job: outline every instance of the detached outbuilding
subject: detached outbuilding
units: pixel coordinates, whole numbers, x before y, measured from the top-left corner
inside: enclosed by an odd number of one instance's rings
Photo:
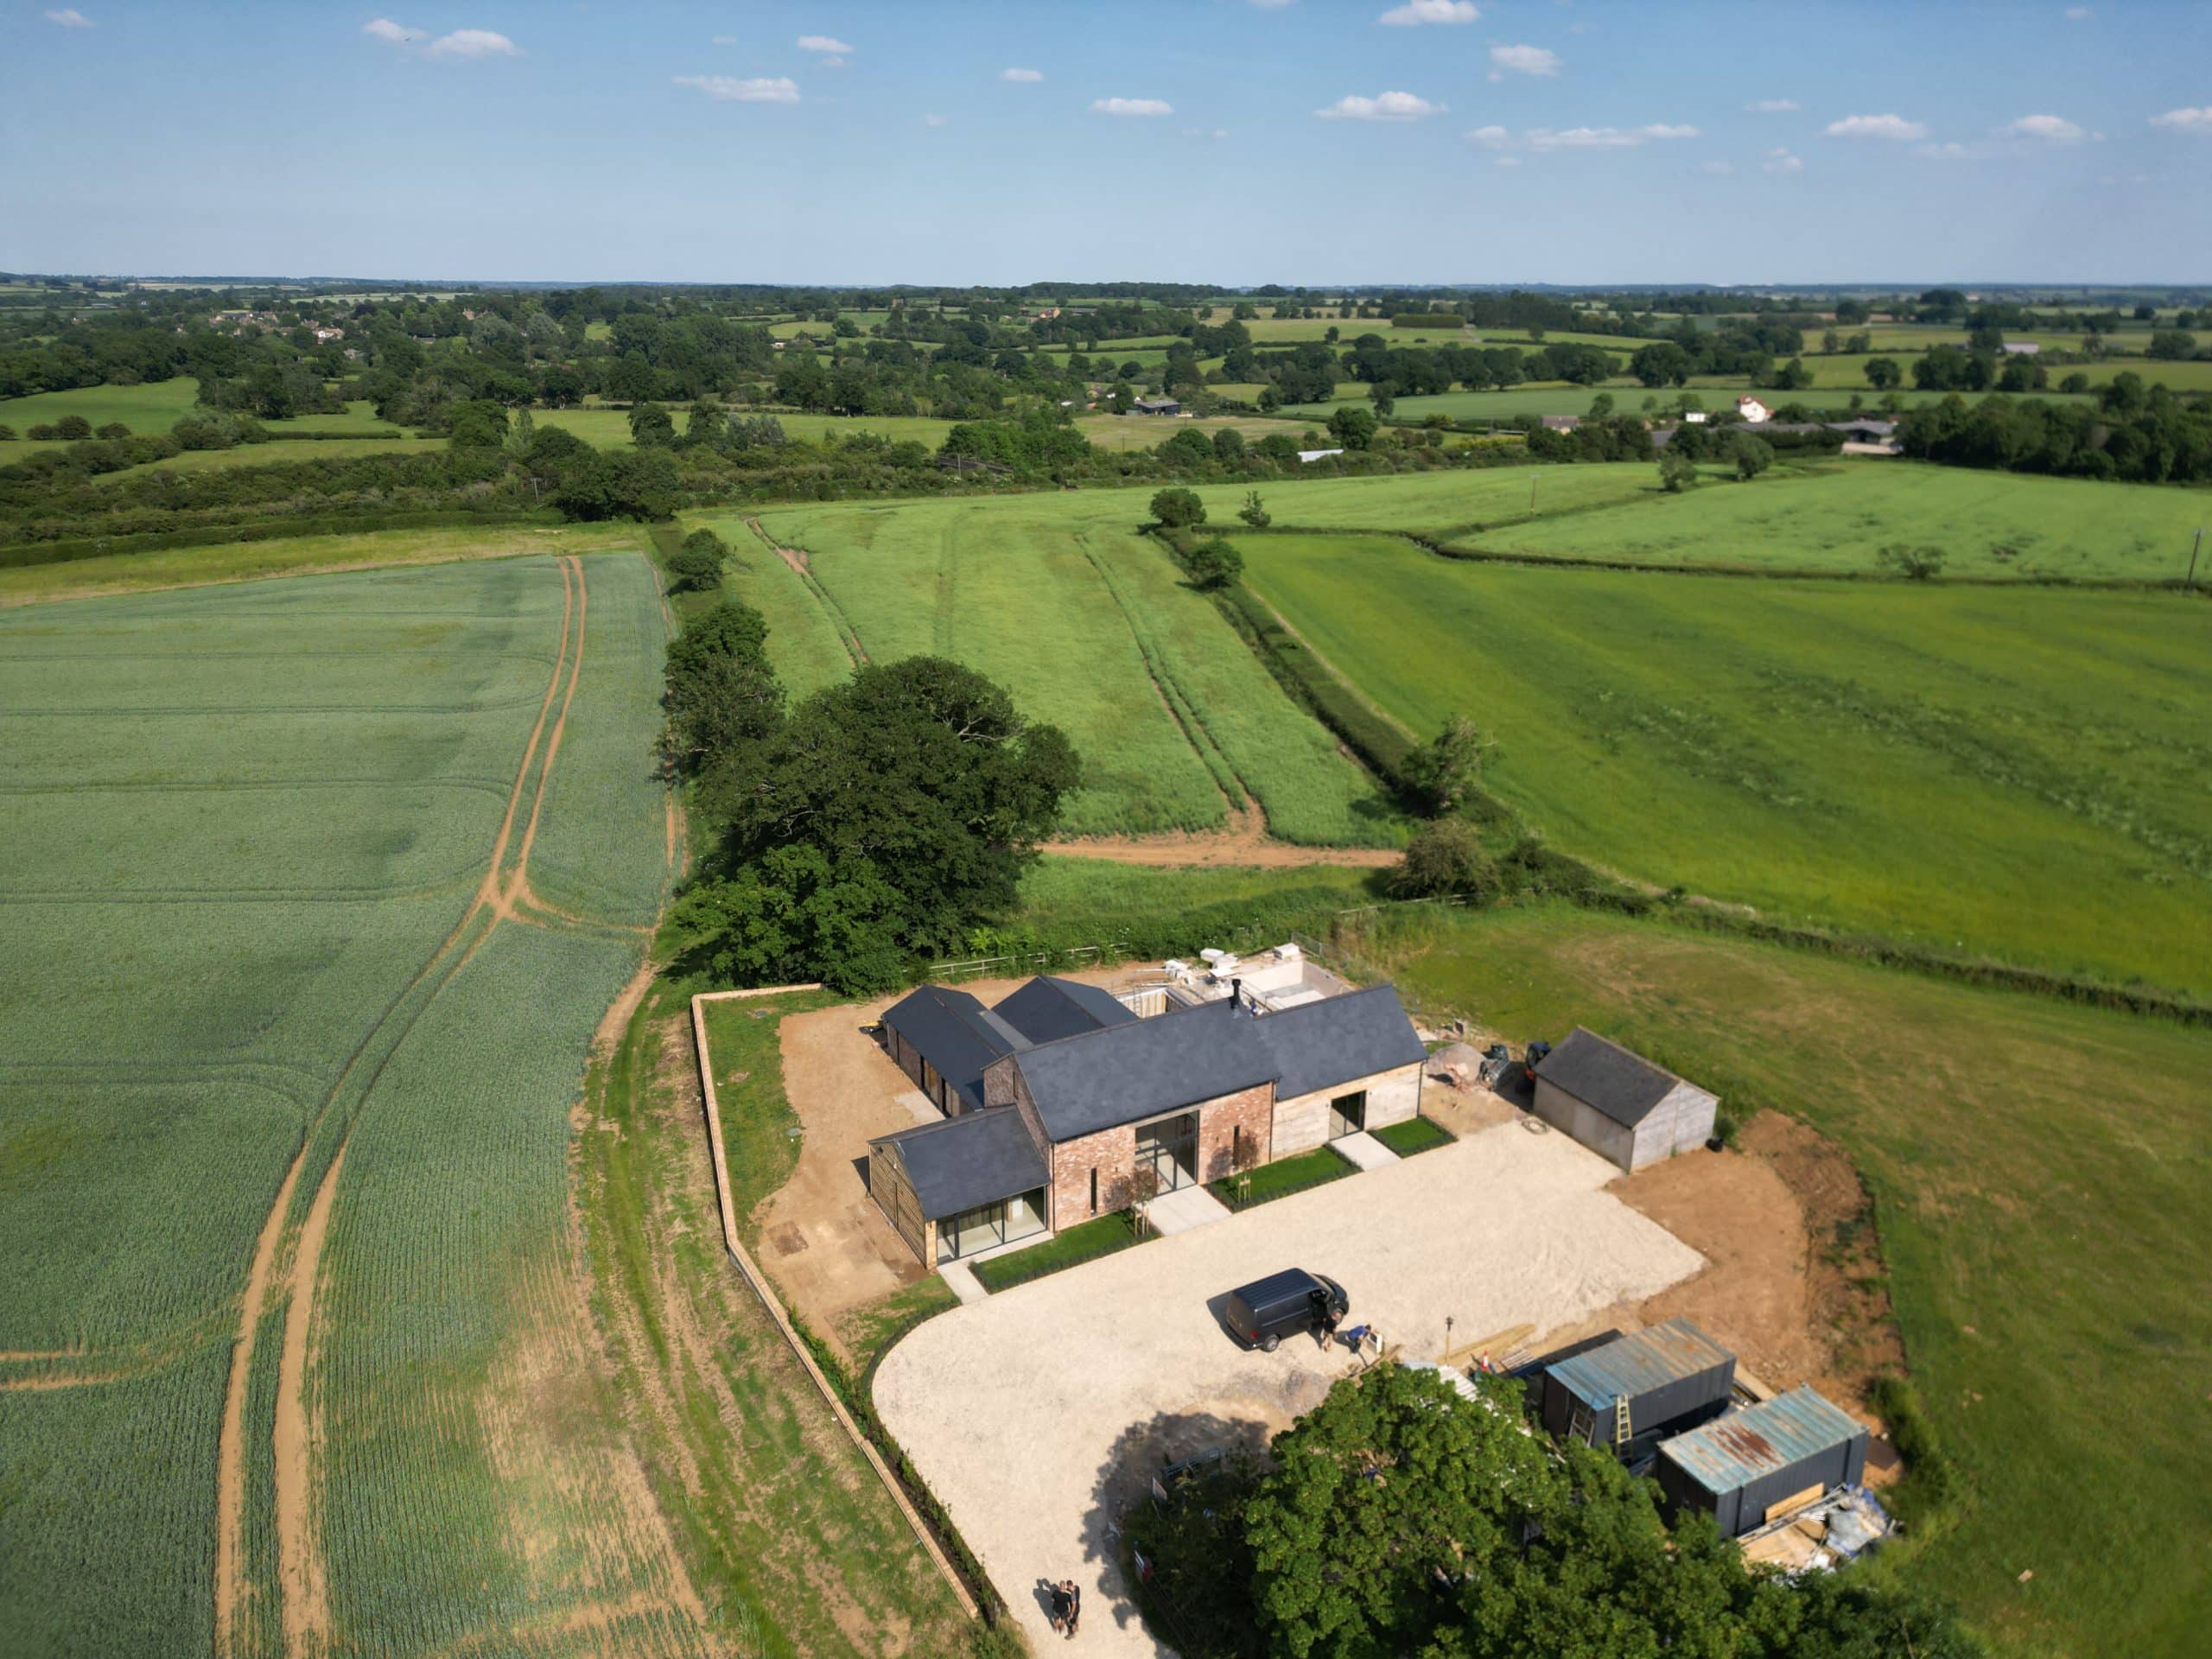
[[[1674,1506],[1713,1515],[1724,1537],[1737,1537],[1841,1486],[1858,1484],[1863,1478],[1870,1436],[1866,1427],[1807,1386],[1722,1417],[1660,1446],[1656,1475],[1664,1495]]]
[[[1534,1114],[1629,1172],[1704,1144],[1713,1135],[1718,1097],[1647,1059],[1579,1026],[1534,1068]]]
[[[1541,1415],[1545,1427],[1555,1435],[1617,1452],[1636,1438],[1694,1426],[1724,1409],[1731,1397],[1735,1375],[1735,1357],[1688,1320],[1681,1318],[1570,1354],[1550,1365],[1541,1381]]]

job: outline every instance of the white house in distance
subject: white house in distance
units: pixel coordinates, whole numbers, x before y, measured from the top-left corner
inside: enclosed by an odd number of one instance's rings
[[[1738,397],[1736,402],[1737,411],[1746,423],[1764,423],[1771,419],[1771,410],[1755,397],[1746,395]]]
[[[1534,1114],[1630,1173],[1703,1144],[1713,1135],[1718,1097],[1637,1055],[1579,1026],[1534,1068]]]

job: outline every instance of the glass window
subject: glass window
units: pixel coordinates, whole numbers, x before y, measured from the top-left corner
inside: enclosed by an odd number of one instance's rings
[[[1004,1238],[1009,1241],[1045,1231],[1046,1224],[1044,1205],[1045,1191],[1041,1186],[1007,1200],[1005,1205]]]
[[[1360,1132],[1363,1128],[1366,1093],[1363,1090],[1333,1098],[1330,1104],[1330,1138],[1333,1139]]]

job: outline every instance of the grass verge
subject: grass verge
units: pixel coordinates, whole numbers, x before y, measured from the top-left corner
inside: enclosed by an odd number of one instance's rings
[[[1357,1173],[1358,1168],[1333,1147],[1325,1145],[1315,1150],[1263,1165],[1246,1174],[1211,1183],[1208,1190],[1233,1211],[1240,1211]]]
[[[987,1290],[994,1293],[1112,1254],[1141,1242],[1128,1212],[1118,1212],[1080,1224],[1030,1248],[975,1262],[969,1269]]]
[[[1375,1139],[1402,1159],[1451,1144],[1457,1138],[1433,1120],[1424,1116],[1417,1116],[1370,1131]]]

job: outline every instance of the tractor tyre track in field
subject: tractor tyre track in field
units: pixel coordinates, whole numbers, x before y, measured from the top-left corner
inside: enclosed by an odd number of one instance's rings
[[[811,570],[810,559],[804,550],[782,546],[771,536],[756,515],[746,518],[745,522],[756,537],[798,575],[804,588],[825,613],[854,667],[868,665],[872,661],[858,634],[841,607]]]
[[[426,1007],[512,908],[501,879],[523,795],[534,768],[539,771],[537,800],[568,711],[552,716],[565,669],[571,696],[582,657],[585,601],[582,565],[573,555],[559,556],[564,606],[555,666],[522,756],[491,851],[486,874],[465,912],[355,1046],[308,1126],[264,1222],[245,1293],[219,1438],[214,1647],[218,1659],[228,1659],[239,1649],[245,1496],[245,1412],[258,1319],[274,1277],[300,1175],[318,1128],[372,1046],[412,997],[446,963],[446,970],[412,1007],[372,1071],[360,1096],[364,1107],[387,1064]],[[315,1531],[311,1489],[315,1425],[306,1382],[321,1248],[351,1130],[349,1122],[322,1178],[296,1241],[286,1289],[274,1458],[280,1591],[286,1652],[296,1656],[328,1645],[326,1580]],[[454,950],[488,910],[491,921],[457,957]],[[550,717],[554,719],[551,741],[539,758]],[[513,880],[526,884],[524,865],[518,860]]]

